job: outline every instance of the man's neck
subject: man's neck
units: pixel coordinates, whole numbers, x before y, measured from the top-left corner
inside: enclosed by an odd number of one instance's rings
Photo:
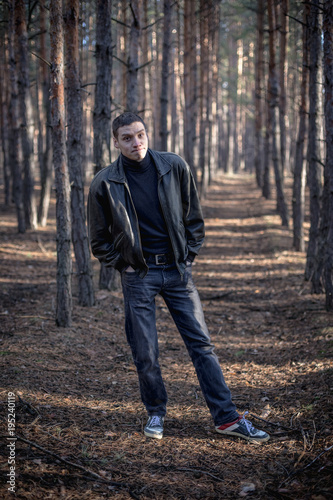
[[[126,168],[139,169],[145,169],[150,164],[151,160],[150,154],[147,152],[146,156],[140,161],[136,161],[129,158],[122,154],[122,159],[125,170]]]

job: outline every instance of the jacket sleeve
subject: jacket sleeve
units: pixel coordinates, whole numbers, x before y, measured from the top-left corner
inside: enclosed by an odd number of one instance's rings
[[[124,270],[127,266],[119,251],[116,250],[112,235],[110,230],[112,226],[112,217],[107,198],[107,193],[102,191],[102,185],[97,185],[96,187],[97,182],[93,181],[89,191],[87,206],[87,214],[89,238],[92,252],[97,259],[108,267],[113,267],[119,271]]]
[[[198,253],[204,241],[205,233],[204,224],[204,220],[197,190],[194,178],[189,166],[186,162],[181,182],[183,211],[183,219],[185,227],[187,243],[189,255],[189,259],[193,260]]]

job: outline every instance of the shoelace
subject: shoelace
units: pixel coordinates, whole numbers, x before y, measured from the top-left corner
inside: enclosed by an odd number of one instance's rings
[[[245,416],[250,412],[246,411],[243,415],[241,420],[243,421],[245,425],[248,432],[251,433],[251,432],[254,428],[252,422],[246,419]]]
[[[154,427],[155,426],[161,426],[160,417],[156,416],[153,416],[150,423],[150,426]]]

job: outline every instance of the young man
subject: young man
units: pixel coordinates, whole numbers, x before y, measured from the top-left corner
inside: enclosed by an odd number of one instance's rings
[[[183,159],[172,153],[161,153],[148,148],[148,138],[145,124],[140,117],[132,113],[124,113],[115,119],[112,126],[114,145],[120,152],[118,159],[96,175],[91,184],[88,200],[88,216],[90,239],[93,254],[102,262],[117,269],[121,274],[125,311],[125,326],[126,334],[138,375],[142,400],[148,413],[148,421],[144,431],[146,436],[160,439],[163,435],[163,426],[167,403],[167,396],[160,369],[155,313],[155,298],[157,294],[162,296],[184,341],[195,368],[202,391],[215,424],[216,431],[222,434],[240,437],[252,442],[263,442],[269,440],[269,435],[254,428],[250,422],[238,414],[225,381],[207,329],[198,293],[192,279],[191,265],[204,241],[204,222],[195,184],[189,167]]]

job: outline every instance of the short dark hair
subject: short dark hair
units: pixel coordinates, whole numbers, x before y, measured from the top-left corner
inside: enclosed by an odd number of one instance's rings
[[[142,118],[138,115],[134,113],[130,112],[124,112],[124,113],[115,118],[112,123],[112,129],[114,137],[117,139],[118,135],[118,130],[119,128],[124,126],[129,125],[135,122],[141,122],[144,126],[144,127],[147,132],[147,128]]]

